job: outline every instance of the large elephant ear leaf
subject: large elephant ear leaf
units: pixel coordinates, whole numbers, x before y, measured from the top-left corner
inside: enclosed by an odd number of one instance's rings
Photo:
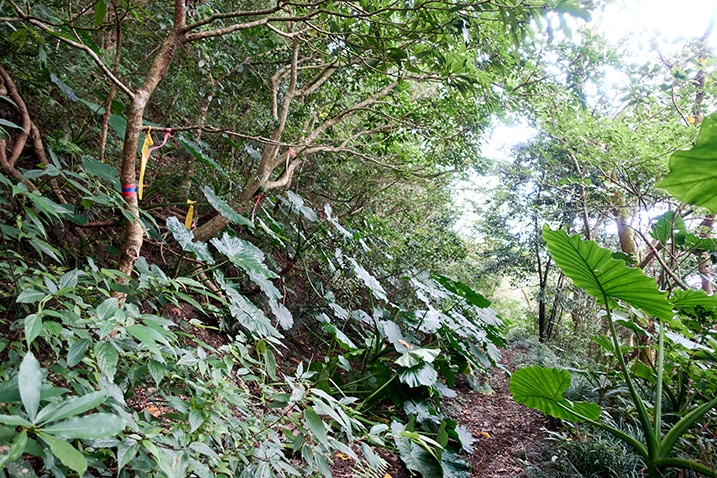
[[[604,305],[606,297],[611,307],[619,299],[632,306],[665,320],[670,320],[673,315],[672,307],[667,300],[667,293],[658,290],[655,280],[646,276],[638,269],[628,267],[624,261],[613,259],[611,251],[599,246],[593,241],[584,241],[578,235],[568,236],[564,230],[553,231],[546,225],[543,229],[543,237],[555,262],[565,275],[571,279],[575,285],[582,288]]]
[[[671,156],[669,162],[669,173],[655,186],[665,190],[675,197],[686,203],[707,208],[713,212],[717,213],[717,113],[714,113],[703,120],[695,146],[689,150],[677,150]]]
[[[563,370],[540,367],[526,367],[513,373],[510,382],[510,390],[515,401],[538,410],[547,415],[566,420],[574,421],[597,420],[601,414],[602,410],[597,404],[589,402],[571,402],[564,398],[563,394],[568,388],[570,384],[570,372]]]

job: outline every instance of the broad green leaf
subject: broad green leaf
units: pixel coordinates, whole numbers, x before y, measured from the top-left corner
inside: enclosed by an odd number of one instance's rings
[[[66,466],[77,472],[79,476],[83,476],[87,468],[87,462],[83,454],[66,441],[41,431],[37,431],[37,436],[50,447],[51,452]]]
[[[172,216],[167,219],[166,224],[175,239],[185,251],[194,253],[198,259],[214,264],[215,261],[210,252],[206,243],[194,241],[194,235],[192,231],[185,228],[185,225],[180,222],[176,217]]]
[[[293,316],[289,310],[285,306],[274,299],[269,299],[269,305],[271,310],[282,329],[286,330],[290,329],[294,325]]]
[[[478,441],[470,432],[467,427],[458,424],[455,428],[456,435],[464,451],[469,454],[473,452],[473,444]]]
[[[219,271],[215,271],[214,278],[230,299],[231,302],[229,308],[232,315],[240,325],[250,331],[265,337],[282,337],[278,330],[274,327],[266,316],[263,311],[242,295],[234,288],[232,284],[225,282],[223,274]]]
[[[675,151],[671,156],[669,162],[669,173],[655,186],[665,190],[675,197],[686,203],[707,208],[713,212],[717,212],[717,112],[703,119],[695,145],[692,149]]]
[[[443,474],[443,478],[471,478],[471,465],[466,459],[461,457],[452,450],[444,449],[441,454],[441,460],[440,464]]]
[[[140,446],[135,440],[129,439],[124,439],[117,447],[117,461],[118,473],[128,463],[133,460],[139,450]]]
[[[404,425],[394,421],[391,425],[391,430],[401,458],[408,469],[419,473],[424,477],[443,477],[441,468],[432,455],[424,447],[404,436]]]
[[[349,351],[357,350],[357,346],[339,329],[334,325],[327,322],[321,325],[324,332],[333,336],[342,349]]]
[[[433,386],[436,382],[438,378],[438,374],[431,364],[424,362],[416,366],[406,369],[402,369],[398,374],[400,381],[408,385],[409,387],[414,388],[422,386]]]
[[[309,207],[305,205],[303,198],[294,192],[290,190],[286,192],[288,201],[293,207],[297,209],[300,214],[310,221],[313,222],[317,221],[318,217],[315,211]]]
[[[396,364],[403,367],[413,367],[423,362],[432,363],[437,358],[440,353],[440,349],[435,349],[422,348],[418,349],[410,349],[402,354],[399,358],[395,360]]]
[[[683,310],[692,311],[698,308],[701,308],[712,313],[717,313],[717,295],[708,296],[703,290],[690,290],[676,290],[673,296],[671,297],[670,302],[677,310]]]
[[[318,440],[318,442],[324,445],[328,445],[328,437],[326,427],[323,421],[313,408],[307,407],[304,412],[305,423],[314,436],[314,438]]]
[[[593,241],[584,241],[578,235],[568,236],[564,230],[553,231],[546,225],[543,229],[543,236],[554,261],[576,286],[584,289],[601,303],[605,303],[603,293],[607,298],[609,306],[615,307],[615,299],[619,299],[650,314],[665,320],[670,320],[673,315],[672,308],[667,299],[667,294],[658,290],[655,280],[644,275],[641,270],[627,267],[623,261],[612,258],[609,250],[600,247]]]
[[[105,413],[97,413],[93,414],[71,418],[53,425],[41,428],[44,432],[70,439],[80,438],[85,439],[97,439],[113,437],[122,431],[125,427],[125,423],[124,419],[116,415]]]
[[[655,219],[649,234],[664,244],[673,243],[678,246],[684,245],[685,237],[687,231],[684,219],[680,216],[676,216],[674,211],[668,211]]]
[[[214,191],[208,186],[202,186],[200,189],[214,209],[231,222],[237,225],[244,225],[254,229],[254,223],[247,218],[235,212],[233,208],[225,201],[214,193]]]
[[[119,354],[116,348],[110,342],[99,342],[94,346],[95,357],[100,370],[110,381],[114,381],[114,376],[116,372]]]
[[[190,427],[190,433],[194,432],[204,423],[205,419],[202,412],[196,408],[192,408],[188,414],[188,419]]]
[[[355,274],[371,291],[375,298],[380,300],[387,301],[387,296],[385,291],[377,279],[361,266],[352,258],[348,259],[352,263]]]
[[[273,278],[278,277],[263,264],[264,256],[262,251],[252,244],[236,237],[231,236],[225,232],[220,240],[216,238],[211,239],[211,242],[219,252],[223,254],[236,266],[247,272],[252,272],[263,275],[268,278]]]
[[[20,396],[25,410],[29,417],[30,421],[34,423],[40,403],[42,379],[42,374],[39,363],[35,358],[32,352],[28,352],[23,359],[19,367],[18,382]]]
[[[439,274],[431,276],[439,283],[451,292],[464,298],[470,304],[480,308],[485,308],[490,306],[491,302],[482,295],[472,289],[467,285],[459,281],[453,280]]]
[[[5,469],[5,464],[17,460],[24,452],[27,442],[27,431],[23,428],[13,439],[9,447],[5,446],[0,446],[0,469]]]
[[[86,171],[91,174],[107,181],[118,190],[120,189],[120,184],[119,175],[117,169],[90,156],[86,155],[82,157],[82,164]]]
[[[540,367],[525,367],[514,372],[510,381],[510,390],[515,401],[539,410],[545,414],[558,418],[573,421],[583,421],[584,417],[590,420],[597,420],[601,414],[602,410],[598,405],[590,402],[570,402],[563,397],[563,393],[569,388],[571,377],[569,371]]]
[[[75,415],[79,415],[100,405],[106,400],[107,394],[105,391],[97,391],[65,401],[58,407],[48,412],[44,412],[50,408],[48,406],[38,413],[37,418],[37,423],[60,420]]]

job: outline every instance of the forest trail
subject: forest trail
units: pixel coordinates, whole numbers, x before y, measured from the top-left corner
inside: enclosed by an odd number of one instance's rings
[[[556,422],[540,413],[512,400],[509,388],[509,378],[504,370],[494,368],[485,374],[484,378],[492,389],[492,393],[486,394],[474,391],[466,384],[458,388],[458,397],[446,401],[446,408],[458,423],[464,425],[478,441],[474,445],[473,453],[467,456],[472,466],[472,478],[500,478],[523,477],[527,458],[546,445],[547,431],[556,428]],[[521,351],[513,349],[503,351],[502,365],[512,372]]]

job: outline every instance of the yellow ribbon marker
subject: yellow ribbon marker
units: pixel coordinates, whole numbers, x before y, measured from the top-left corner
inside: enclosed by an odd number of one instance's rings
[[[141,152],[141,156],[140,171],[138,185],[138,199],[142,200],[143,192],[143,183],[146,167],[148,160],[150,152],[149,147],[154,144],[151,135],[151,125],[146,132],[144,141],[142,147]]]
[[[192,225],[194,212],[194,208],[193,204],[197,203],[195,202],[197,201],[187,200],[187,204],[189,204],[189,207],[187,215],[185,221],[185,227],[188,231],[192,229]]]

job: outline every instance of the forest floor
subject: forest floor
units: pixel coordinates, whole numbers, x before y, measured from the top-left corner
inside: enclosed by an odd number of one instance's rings
[[[443,402],[446,411],[460,424],[466,427],[478,441],[474,445],[473,453],[464,456],[472,463],[472,478],[526,478],[526,466],[539,467],[539,463],[531,463],[530,457],[540,455],[539,450],[545,448],[549,430],[557,430],[559,423],[512,400],[506,371],[500,368],[493,368],[481,378],[493,389],[488,393],[474,391],[465,381],[455,388],[458,396]],[[408,478],[412,476],[397,456],[383,455],[390,465],[384,478]],[[514,362],[519,362],[522,351],[514,349],[504,350],[501,363],[507,370],[514,371]],[[348,463],[334,463],[332,470],[334,478],[351,478],[355,476],[350,462]]]

